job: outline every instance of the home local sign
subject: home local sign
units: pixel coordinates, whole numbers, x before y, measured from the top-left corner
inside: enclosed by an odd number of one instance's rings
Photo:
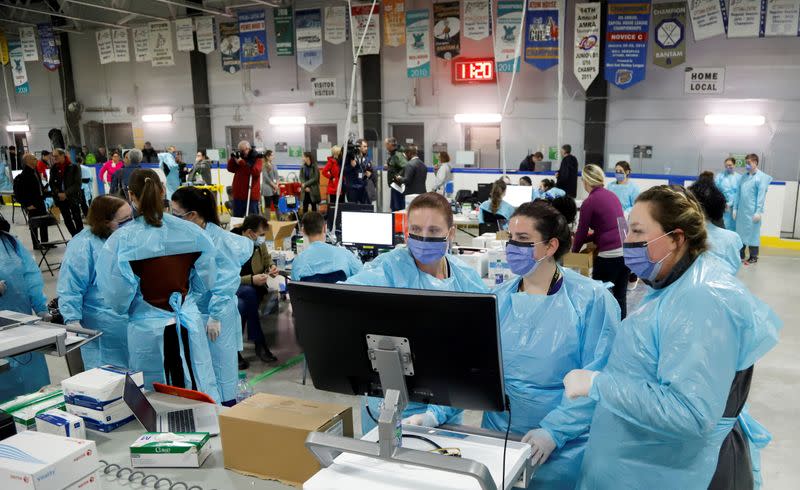
[[[684,88],[685,94],[722,94],[724,91],[725,68],[695,68],[687,67],[685,70],[685,83]]]

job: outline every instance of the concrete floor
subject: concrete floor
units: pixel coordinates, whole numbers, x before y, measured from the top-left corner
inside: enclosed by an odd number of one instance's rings
[[[797,456],[800,452],[800,420],[797,415],[800,404],[800,361],[796,355],[800,350],[800,294],[797,289],[797,279],[800,275],[800,257],[784,256],[763,256],[757,265],[742,268],[738,276],[755,295],[770,305],[784,322],[780,343],[757,364],[749,399],[752,414],[773,433],[773,441],[762,453],[762,473],[765,490],[795,490],[800,482],[800,467],[797,463]],[[256,391],[314,400],[353,405],[355,418],[355,427],[360,429],[360,401],[358,397],[332,394],[316,390],[310,384],[302,386],[302,363],[281,371],[265,379],[256,386]],[[288,304],[282,303],[279,315],[270,315],[264,319],[264,327],[276,342],[274,351],[279,358],[279,364],[299,352],[294,343]],[[252,345],[245,344],[245,357],[252,360],[248,375],[252,378],[273,367],[255,360]],[[61,360],[49,358],[48,363],[54,383],[66,377],[66,365]],[[30,237],[21,217],[17,215],[18,224],[11,230],[30,248]],[[55,296],[56,280],[45,270],[45,293],[49,299]],[[480,424],[480,412],[468,412],[465,416],[465,424],[476,425]],[[644,286],[640,285],[628,300],[634,302],[641,296]],[[53,259],[58,262],[64,251],[63,246],[51,253]],[[10,220],[9,207],[1,207],[0,211]],[[457,240],[468,243],[468,237],[459,233]]]

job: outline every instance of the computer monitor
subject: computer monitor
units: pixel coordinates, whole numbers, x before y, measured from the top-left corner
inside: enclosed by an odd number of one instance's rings
[[[383,396],[379,374],[374,370],[370,355],[371,344],[381,337],[405,341],[412,364],[404,376],[409,400],[474,410],[505,411],[501,348],[495,295],[344,285],[317,284],[293,282],[289,286],[297,335],[304,352],[311,377],[317,389],[346,394]]]
[[[491,190],[493,184],[489,183],[478,183],[477,198],[481,204],[482,203],[490,198]]]
[[[506,193],[503,200],[515,208],[516,208],[532,200],[532,186],[509,185],[506,189]]]
[[[344,245],[355,246],[364,246],[391,247],[393,243],[394,216],[390,213],[369,213],[351,212],[347,211],[342,213],[342,235],[341,240]]]

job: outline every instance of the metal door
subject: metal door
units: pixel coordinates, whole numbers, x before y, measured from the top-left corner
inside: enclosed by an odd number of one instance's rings
[[[500,126],[469,125],[465,127],[465,149],[468,151],[474,151],[476,155],[477,168],[500,168],[499,150],[500,136]]]
[[[400,147],[404,148],[411,144],[418,146],[418,155],[421,160],[425,161],[425,150],[424,127],[424,123],[396,123],[389,125],[389,130],[392,137],[396,138]]]

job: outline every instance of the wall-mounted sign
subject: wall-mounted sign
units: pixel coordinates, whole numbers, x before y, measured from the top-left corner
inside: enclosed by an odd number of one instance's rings
[[[276,142],[275,145],[275,152],[278,153],[287,153],[288,151],[288,143],[286,142]]]
[[[637,145],[633,147],[633,158],[652,158],[653,153],[653,149],[652,145]]]
[[[725,68],[695,68],[687,67],[685,70],[685,85],[684,89],[686,94],[722,94],[724,91]]]
[[[448,144],[443,142],[434,142],[432,146],[432,151],[435,153],[447,152],[448,150]]]
[[[452,68],[452,84],[477,83],[491,83],[496,81],[496,74],[494,68],[494,58],[460,58],[453,61]]]
[[[328,99],[337,97],[336,78],[316,78],[311,80],[312,88],[312,98],[317,99]]]
[[[303,151],[303,150],[302,146],[290,146],[288,150],[288,156],[291,157],[302,157]]]

